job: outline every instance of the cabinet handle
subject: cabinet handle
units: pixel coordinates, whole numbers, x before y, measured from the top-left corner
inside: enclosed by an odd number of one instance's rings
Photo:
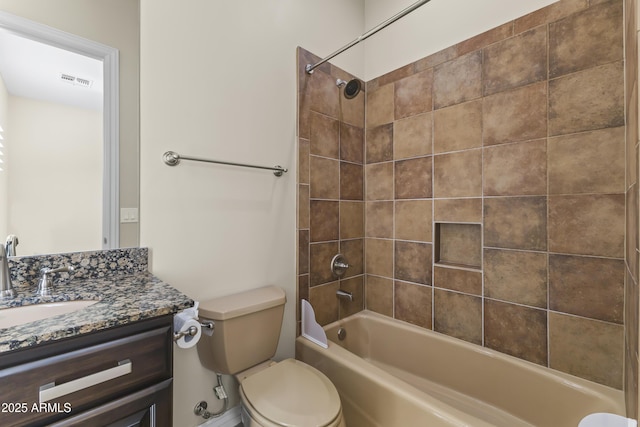
[[[128,374],[132,372],[132,362],[128,359],[118,362],[118,366],[98,372],[58,385],[53,382],[40,386],[39,391],[39,397],[40,403],[46,402],[90,387]]]

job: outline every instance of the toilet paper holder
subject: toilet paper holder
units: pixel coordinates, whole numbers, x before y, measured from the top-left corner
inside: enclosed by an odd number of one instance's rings
[[[174,333],[173,341],[177,341],[181,338],[187,336],[194,336],[199,332],[195,326],[192,326],[187,329],[188,330],[175,332]],[[199,322],[202,328],[210,329],[212,332],[214,329],[214,321],[208,321],[206,322]]]

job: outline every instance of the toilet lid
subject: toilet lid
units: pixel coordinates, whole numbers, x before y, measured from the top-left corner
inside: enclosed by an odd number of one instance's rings
[[[341,406],[339,396],[334,386],[324,374],[312,367],[294,359],[287,359],[248,377],[241,382],[241,387],[250,405],[265,418],[283,426],[323,426],[329,423],[337,417]]]

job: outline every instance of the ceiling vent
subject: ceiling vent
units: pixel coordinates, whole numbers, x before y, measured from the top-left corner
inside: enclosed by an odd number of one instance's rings
[[[90,80],[78,77],[63,73],[61,73],[60,76],[61,81],[75,86],[79,86],[87,88],[89,88],[92,86],[93,82]]]

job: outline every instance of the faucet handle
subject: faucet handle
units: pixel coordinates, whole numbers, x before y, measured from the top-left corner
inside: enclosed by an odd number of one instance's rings
[[[57,269],[45,268],[41,269],[42,276],[39,281],[37,293],[41,296],[49,296],[53,295],[53,290],[52,281],[50,275],[61,272],[70,272],[74,271],[74,267],[69,265],[57,268],[56,268]]]

